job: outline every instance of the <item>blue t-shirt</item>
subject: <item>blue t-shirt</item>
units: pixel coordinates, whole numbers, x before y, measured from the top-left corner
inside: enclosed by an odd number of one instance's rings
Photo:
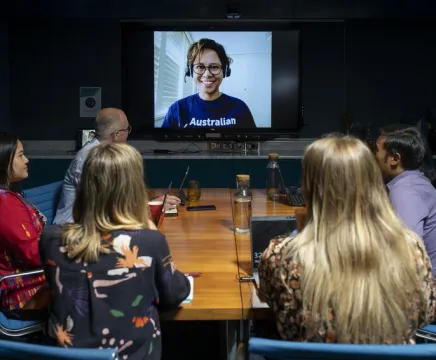
[[[218,98],[211,101],[207,101],[200,98],[198,93],[179,100],[171,105],[165,117],[162,128],[227,128],[231,127],[236,128],[257,128],[253,117],[247,105],[240,99],[223,94]]]

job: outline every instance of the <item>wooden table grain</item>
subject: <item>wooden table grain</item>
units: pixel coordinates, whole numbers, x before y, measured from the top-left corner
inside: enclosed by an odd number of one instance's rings
[[[166,217],[160,230],[165,234],[176,266],[181,272],[201,272],[203,275],[194,279],[194,300],[189,304],[185,304],[178,310],[161,314],[163,318],[179,320],[236,320],[254,318],[262,318],[271,316],[269,309],[253,306],[252,285],[248,283],[239,283],[238,276],[251,275],[251,247],[249,234],[237,234],[233,233],[232,196],[235,190],[229,189],[202,189],[201,201],[194,203],[187,203],[185,207],[179,207],[177,217]],[[295,215],[296,208],[268,200],[265,194],[265,190],[253,189],[252,216],[288,216]],[[217,210],[189,212],[185,210],[188,205],[215,205]],[[163,190],[154,190],[157,195]]]
[[[181,320],[241,320],[242,313],[240,284],[237,278],[238,268],[235,239],[233,228],[232,206],[230,189],[202,189],[201,200],[195,203],[187,203],[185,207],[178,207],[178,217],[166,217],[160,230],[164,233],[168,241],[175,265],[181,272],[201,272],[201,276],[194,279],[194,300],[189,304],[185,304],[177,311],[162,314],[162,318]],[[185,210],[188,205],[215,205],[217,210],[189,212]],[[159,189],[154,191],[159,194]]]

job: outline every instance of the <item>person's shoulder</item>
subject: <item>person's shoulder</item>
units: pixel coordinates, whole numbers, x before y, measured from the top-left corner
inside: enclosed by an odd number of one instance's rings
[[[75,159],[78,160],[82,160],[84,161],[91,150],[95,147],[101,143],[95,138],[93,140],[86,144],[80,149],[76,155]]]
[[[62,235],[62,225],[49,225],[44,228],[44,229],[41,234],[40,241],[43,242],[51,242],[55,240],[56,239],[60,239]]]
[[[415,201],[419,200],[423,201],[422,197],[419,191],[417,186],[413,186],[413,182],[407,180],[403,181],[400,181],[394,184],[393,186],[389,187],[389,197],[391,201],[398,202],[411,201],[412,197]]]
[[[194,94],[178,100],[173,103],[170,107],[171,110],[175,110],[177,109],[189,107],[191,104],[196,102],[198,98],[198,94]]]
[[[18,201],[20,200],[18,198],[20,195],[10,190],[0,188],[0,204],[5,202],[11,199]]]
[[[293,240],[294,240],[295,236],[291,235],[280,235],[270,240],[270,241],[269,245],[264,254],[264,258],[268,258],[270,259],[274,258],[274,261],[278,259],[287,254],[287,250]]]
[[[42,259],[44,262],[46,257],[55,256],[52,254],[57,253],[61,245],[62,239],[62,232],[62,225],[50,225],[45,227],[40,236],[39,241],[39,248]]]
[[[142,230],[130,231],[122,232],[121,235],[125,234],[126,235],[130,236],[134,242],[151,246],[156,246],[154,245],[161,243],[159,242],[165,241],[165,237],[160,231],[152,229],[140,229]]]
[[[248,107],[246,103],[242,100],[238,98],[228,95],[224,93],[223,92],[221,96],[223,100],[229,103],[232,103],[239,106],[244,107]]]
[[[4,209],[4,210],[8,209],[12,206],[16,206],[22,204],[23,200],[21,195],[10,190],[2,189],[0,189],[0,209]]]

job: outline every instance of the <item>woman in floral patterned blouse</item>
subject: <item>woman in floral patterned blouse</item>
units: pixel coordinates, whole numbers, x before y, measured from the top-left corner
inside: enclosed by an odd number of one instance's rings
[[[189,294],[190,286],[188,279],[175,268],[166,239],[150,221],[147,195],[143,177],[143,161],[141,155],[131,146],[124,144],[102,144],[91,150],[86,160],[73,211],[75,223],[61,226],[49,227],[43,232],[40,243],[40,251],[48,282],[53,293],[48,329],[49,336],[61,347],[112,348],[118,350],[120,359],[161,359],[161,333],[157,308],[178,306]]]
[[[330,136],[313,142],[307,149],[304,156],[302,188],[307,207],[308,222],[302,231],[294,237],[283,236],[273,239],[263,255],[259,269],[260,280],[259,297],[268,303],[275,314],[279,334],[283,339],[297,341],[343,343],[412,343],[416,330],[432,321],[435,309],[435,290],[431,270],[431,263],[421,240],[417,235],[407,230],[391,208],[379,170],[370,149],[359,140],[348,136]]]

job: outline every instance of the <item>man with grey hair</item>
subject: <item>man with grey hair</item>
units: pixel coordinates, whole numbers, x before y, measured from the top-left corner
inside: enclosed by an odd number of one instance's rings
[[[129,135],[132,129],[125,114],[122,110],[114,108],[104,108],[99,111],[95,119],[95,137],[84,146],[75,156],[68,169],[63,182],[63,187],[57,211],[53,223],[60,224],[67,222],[71,223],[74,222],[72,212],[74,203],[76,196],[76,190],[80,182],[83,167],[85,160],[92,148],[104,142],[111,142],[122,143],[126,142]],[[180,203],[180,199],[172,196],[167,198],[169,203],[173,206]]]
[[[69,167],[64,178],[62,192],[54,221],[54,224],[59,224],[67,222],[74,222],[72,214],[73,207],[76,196],[76,190],[80,182],[83,166],[86,158],[92,148],[103,142],[126,142],[128,136],[131,131],[131,127],[124,112],[121,110],[113,108],[104,108],[99,111],[95,119],[95,137],[79,150]]]

